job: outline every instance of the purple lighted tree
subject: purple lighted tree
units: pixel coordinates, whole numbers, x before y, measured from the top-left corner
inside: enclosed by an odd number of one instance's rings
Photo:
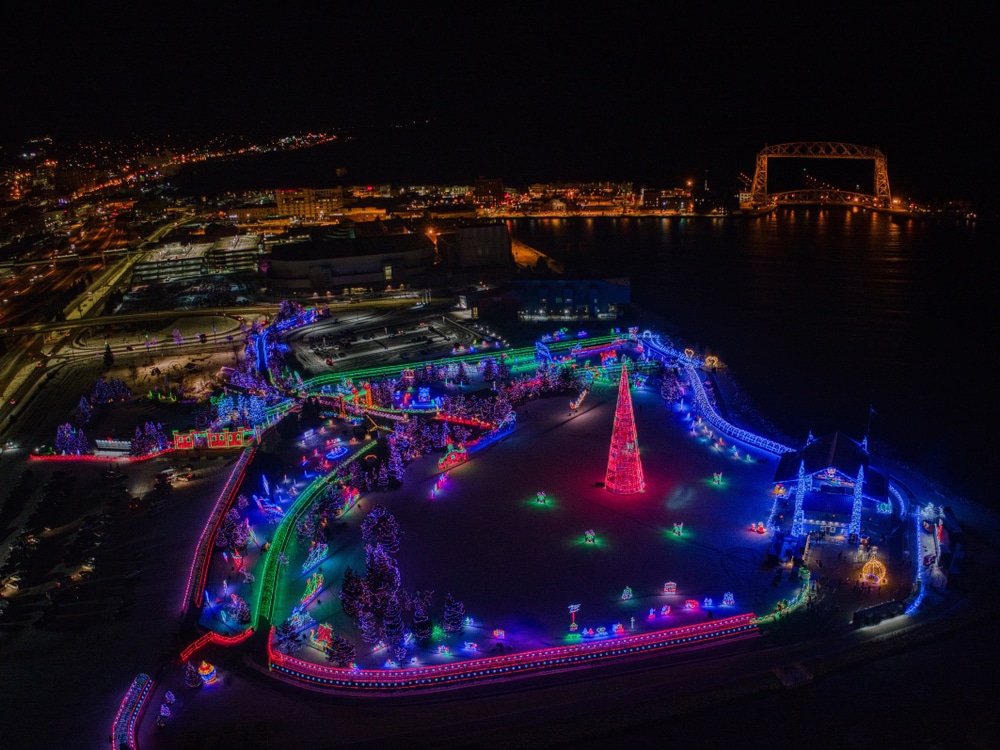
[[[401,482],[404,470],[401,454],[398,446],[398,442],[394,437],[390,437],[389,441],[389,449],[388,472],[390,477],[396,482]]]
[[[615,494],[632,494],[644,491],[644,482],[626,366],[623,362],[620,376],[619,391],[605,483],[606,489]]]
[[[449,592],[446,596],[446,598],[442,621],[443,630],[447,633],[459,632],[462,629],[465,610],[463,602],[456,600]]]

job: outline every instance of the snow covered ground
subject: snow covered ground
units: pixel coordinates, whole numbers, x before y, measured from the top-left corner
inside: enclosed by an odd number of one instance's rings
[[[446,593],[462,601],[474,624],[449,638],[413,652],[423,664],[451,658],[437,655],[437,645],[447,644],[455,655],[474,655],[463,644],[476,643],[481,654],[497,647],[494,630],[504,630],[506,647],[518,651],[564,644],[570,621],[568,605],[581,604],[576,620],[581,627],[611,631],[616,622],[638,632],[701,622],[708,616],[704,609],[684,610],[684,601],[712,599],[714,616],[770,611],[777,600],[795,593],[792,581],[773,588],[773,569],[763,566],[768,536],[749,532],[750,522],[766,521],[774,499],[770,492],[775,460],[760,453],[748,462],[742,445],[738,447],[740,458],[690,434],[689,426],[652,390],[635,389],[633,399],[646,484],[645,493],[616,496],[597,484],[604,480],[618,389],[599,386],[571,416],[568,397],[557,396],[521,405],[514,434],[451,471],[449,480],[433,498],[431,491],[439,475],[436,453],[409,464],[400,490],[363,494],[360,506],[347,513],[330,537],[330,557],[322,567],[328,589],[308,610],[318,623],[326,622],[358,646],[360,667],[377,667],[386,659],[386,651],[368,655],[355,627],[343,613],[336,595],[346,567],[365,570],[360,524],[372,504],[381,503],[396,517],[404,533],[397,557],[405,590],[433,590],[432,618],[439,620]],[[283,620],[302,595],[308,573],[300,572],[306,550],[298,550],[282,573],[274,620]],[[325,661],[321,651],[306,647],[297,656]],[[721,607],[725,592],[733,592],[736,606]],[[585,543],[584,531],[596,530],[596,544]],[[677,583],[677,594],[663,594],[667,581]],[[684,522],[682,537],[672,534],[674,523]],[[721,486],[712,481],[717,471],[724,473]],[[632,599],[622,600],[624,588],[632,588]],[[548,495],[543,505],[536,500],[539,490]],[[669,615],[660,615],[664,604],[672,607]]]

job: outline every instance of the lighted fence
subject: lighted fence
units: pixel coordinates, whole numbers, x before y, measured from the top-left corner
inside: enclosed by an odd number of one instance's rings
[[[199,538],[189,573],[182,602],[181,613],[186,612],[189,601],[200,607],[202,592],[206,581],[215,537],[219,527],[238,489],[248,467],[256,451],[254,447],[249,447],[242,452],[224,486]]]
[[[322,387],[338,385],[346,379],[356,380],[377,379],[384,376],[398,377],[404,369],[411,369],[421,365],[412,364],[384,366],[324,374],[302,381],[306,391],[320,390]],[[476,363],[485,358],[498,358],[503,355],[505,362],[512,368],[525,363],[536,366],[536,347],[532,346],[506,350],[496,350],[486,349],[472,353],[441,358],[432,360],[436,366],[446,366],[452,364],[469,364]],[[582,345],[597,346],[607,345],[620,338],[619,334],[578,339],[567,339],[546,344],[550,351],[568,350]]]
[[[278,555],[283,551],[290,533],[295,527],[301,514],[310,507],[316,496],[337,478],[341,469],[376,446],[377,441],[371,441],[344,459],[329,473],[322,477],[318,477],[301,492],[276,528],[272,541],[263,559],[263,573],[261,585],[258,589],[257,604],[253,611],[253,628],[256,629],[260,616],[264,615],[270,620],[273,606],[279,566]]]
[[[135,727],[141,715],[146,699],[153,688],[154,682],[149,675],[141,673],[133,681],[123,697],[115,717],[112,733],[114,748],[137,748],[135,736]]]
[[[732,438],[761,449],[775,455],[792,452],[792,448],[733,425],[726,420],[717,412],[709,399],[696,369],[703,366],[703,362],[685,352],[681,352],[662,342],[658,336],[647,330],[641,335],[641,341],[645,348],[655,357],[679,361],[684,368],[694,391],[695,402],[703,416],[713,427]]]
[[[29,454],[29,460],[53,461],[96,462],[108,463],[113,462],[125,462],[132,463],[141,462],[173,452],[173,448],[169,447],[162,450],[144,454],[139,456],[112,456],[92,454],[56,454],[52,453],[46,454]]]
[[[213,631],[209,631],[205,633],[186,647],[180,654],[181,661],[186,661],[190,656],[201,648],[209,643],[213,643],[217,645],[228,646],[237,645],[247,640],[255,630],[251,627],[233,636],[229,636],[221,635]]]
[[[633,655],[721,640],[756,633],[757,626],[754,614],[745,614],[695,625],[637,635],[621,636],[520,653],[462,661],[440,665],[387,670],[365,670],[333,667],[301,660],[272,650],[273,628],[268,644],[269,665],[272,670],[297,680],[333,688],[363,691],[390,691],[440,687],[447,684],[475,680],[498,679],[534,671],[567,668],[599,660]]]
[[[718,414],[709,399],[700,380],[699,374],[691,364],[685,364],[684,367],[695,393],[695,401],[700,411],[707,421],[719,431],[728,435],[732,438],[761,449],[775,455],[793,452],[794,449],[731,424]]]
[[[282,419],[297,405],[297,400],[293,398],[287,398],[271,406],[265,408],[265,419],[263,427],[273,425]]]
[[[896,499],[900,512],[900,517],[904,519],[908,511],[908,504],[894,485],[890,482],[888,486],[889,493]]]

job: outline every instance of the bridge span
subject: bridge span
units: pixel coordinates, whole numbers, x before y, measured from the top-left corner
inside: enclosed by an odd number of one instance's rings
[[[749,209],[783,204],[815,204],[863,206],[884,209],[891,209],[891,196],[885,156],[878,148],[838,142],[793,142],[764,147],[757,155],[755,172],[750,189]],[[870,160],[874,163],[874,188],[872,194],[841,190],[831,186],[815,187],[797,190],[769,193],[767,185],[769,160],[774,158]]]

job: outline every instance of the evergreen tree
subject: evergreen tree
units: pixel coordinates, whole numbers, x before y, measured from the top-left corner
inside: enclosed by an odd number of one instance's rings
[[[251,426],[258,426],[263,424],[266,419],[265,405],[264,400],[256,396],[251,396],[248,403],[248,420]]]
[[[389,598],[385,614],[384,623],[385,638],[388,645],[393,646],[400,646],[403,642],[406,633],[402,615],[402,608],[398,596],[394,595]]]
[[[377,503],[368,513],[362,523],[361,531],[363,540],[371,544],[380,545],[385,552],[394,553],[398,551],[400,538],[402,532],[394,516],[386,510],[385,506]]]
[[[358,620],[361,612],[364,608],[370,605],[370,599],[364,577],[357,575],[349,565],[345,571],[342,585],[339,595],[343,610],[351,619]]]
[[[500,424],[509,415],[512,410],[511,404],[507,397],[502,393],[498,393],[493,403],[492,414],[492,420],[494,424]]]
[[[216,411],[216,418],[225,423],[231,420],[234,409],[234,401],[232,397],[226,394],[217,399],[215,403]]]
[[[351,487],[360,490],[364,485],[364,473],[359,461],[356,459],[348,465],[346,483]]]
[[[448,592],[446,599],[442,622],[442,627],[446,633],[452,633],[460,631],[463,626],[464,616],[465,610],[464,605],[461,601],[454,599],[452,595]]]
[[[143,434],[140,428],[137,425],[135,432],[133,440],[132,440],[129,452],[131,456],[142,456],[145,452]]]
[[[239,624],[246,624],[250,622],[251,618],[250,610],[245,600],[237,595],[232,595],[231,603],[226,607],[230,614]]]
[[[389,483],[389,475],[388,468],[384,462],[379,469],[377,477],[377,485],[380,491],[384,491],[388,489]]]
[[[448,445],[449,431],[449,426],[447,421],[443,421],[435,439],[435,447],[439,449],[443,449]]]
[[[109,369],[113,366],[114,360],[114,355],[112,351],[109,343],[106,343],[103,357],[103,361],[105,369]]]
[[[187,662],[185,669],[185,675],[184,680],[187,687],[194,689],[199,688],[203,685],[203,681],[196,668],[193,663]]]
[[[483,380],[488,382],[496,380],[497,374],[497,367],[493,358],[485,358],[483,361],[482,376]]]
[[[90,422],[92,414],[92,408],[89,401],[85,395],[81,395],[77,409],[77,420],[79,425],[82,426]]]
[[[301,638],[292,623],[286,620],[277,627],[275,631],[275,636],[278,650],[282,653],[286,654],[290,654],[298,650],[301,646]]]
[[[365,579],[373,608],[378,615],[384,613],[389,597],[397,592],[400,584],[400,575],[396,561],[391,557],[381,545],[377,544],[373,545],[369,544],[366,548],[366,574]]]
[[[391,479],[398,483],[401,483],[404,470],[403,462],[399,448],[397,439],[390,437],[389,442],[389,451],[388,472]]]
[[[340,667],[347,667],[356,660],[356,649],[351,643],[341,636],[334,636],[326,649],[326,656],[328,660],[335,663]]]
[[[63,455],[72,452],[73,448],[75,444],[74,439],[74,435],[75,431],[71,424],[67,423],[59,426],[57,430],[54,445],[56,453]]]
[[[421,641],[425,641],[431,637],[432,633],[432,623],[423,602],[418,600],[415,605],[413,620],[413,631],[416,638]]]
[[[381,636],[381,631],[374,615],[371,610],[363,609],[359,614],[359,621],[362,639],[367,643],[372,644],[380,640]]]

